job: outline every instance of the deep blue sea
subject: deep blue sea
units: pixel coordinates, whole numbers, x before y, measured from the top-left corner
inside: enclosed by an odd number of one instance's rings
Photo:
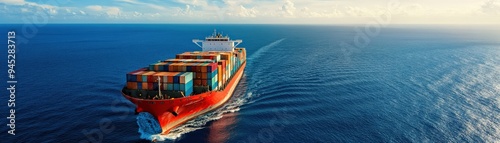
[[[1,142],[150,142],[141,138],[133,105],[121,96],[120,90],[125,84],[125,74],[156,61],[174,57],[179,52],[202,50],[190,41],[195,38],[201,39],[211,34],[215,28],[234,39],[243,39],[242,47],[247,47],[248,61],[244,76],[230,101],[221,108],[197,118],[175,129],[174,133],[164,136],[165,142],[191,143],[196,142],[227,143],[350,142],[500,142],[500,26],[484,25],[390,25],[365,29],[365,25],[231,25],[131,24],[49,24],[30,27],[23,25],[0,25],[0,43],[4,43],[1,51],[0,86],[5,90],[0,90]],[[7,118],[9,114],[7,82],[7,33],[10,29],[16,31],[16,57],[15,136],[8,134]]]

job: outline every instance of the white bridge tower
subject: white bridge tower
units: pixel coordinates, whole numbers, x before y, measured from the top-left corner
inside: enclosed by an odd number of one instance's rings
[[[230,40],[230,38],[226,35],[227,36],[222,36],[222,34],[218,33],[217,34],[215,29],[214,31],[215,32],[211,35],[205,38],[205,40],[193,39],[192,42],[196,44],[198,46],[202,48],[202,51],[225,51],[232,52],[236,46],[243,42],[241,41],[243,40]],[[201,41],[202,45],[199,44]]]

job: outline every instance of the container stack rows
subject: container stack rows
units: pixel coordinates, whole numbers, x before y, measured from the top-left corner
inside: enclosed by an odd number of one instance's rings
[[[152,90],[158,90],[159,87],[162,90],[178,91],[182,91],[184,95],[189,96],[193,91],[193,73],[189,72],[161,72],[149,71],[145,68],[144,68],[131,72],[127,74],[127,89]]]
[[[136,70],[127,74],[127,89],[150,90],[158,90],[177,91],[182,92],[186,97],[193,93],[193,89],[197,87],[208,87],[208,90],[216,90],[223,87],[245,61],[246,57],[246,52],[244,48],[235,48],[234,52],[220,52],[216,51],[204,52],[187,52],[176,55],[176,59],[169,59],[156,63],[151,64],[146,68]],[[160,81],[158,85],[158,77]]]
[[[160,63],[155,63],[150,65],[149,67],[149,71],[158,72],[189,72],[193,73],[194,86],[209,86],[210,91],[211,90],[217,90],[218,85],[217,81],[217,63],[172,63],[158,62]]]

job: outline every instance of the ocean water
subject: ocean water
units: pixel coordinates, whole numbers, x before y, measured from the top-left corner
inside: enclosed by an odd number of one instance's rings
[[[7,40],[7,31],[14,30],[17,36],[16,65],[16,136],[7,134],[8,96],[0,96],[0,114],[3,118],[0,137],[3,142],[148,142],[142,138],[154,137],[167,142],[234,142],[238,143],[271,142],[500,142],[500,26],[482,25],[388,25],[378,29],[373,27],[367,31],[364,25],[227,25],[97,24],[93,25],[68,24],[49,24],[27,29],[20,25],[0,25],[2,39]],[[120,89],[124,86],[126,73],[154,62],[173,57],[179,52],[201,50],[190,41],[194,38],[201,39],[212,33],[214,28],[235,39],[243,39],[242,47],[247,47],[248,61],[244,76],[230,101],[221,108],[201,116],[177,128],[171,134],[163,136],[141,136],[133,105],[121,96]],[[7,67],[4,60],[0,72],[2,87],[6,88]],[[6,57],[7,48],[2,48],[1,56]],[[8,95],[8,90],[2,90],[2,95]]]

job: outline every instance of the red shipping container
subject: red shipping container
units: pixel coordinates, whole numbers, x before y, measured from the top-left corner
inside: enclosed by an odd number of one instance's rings
[[[202,84],[202,80],[198,79],[195,79],[194,81],[194,85],[199,86],[203,85]]]
[[[192,67],[191,65],[191,69],[193,72],[197,72],[198,66],[193,65]]]
[[[203,73],[199,72],[194,73],[196,74],[196,79],[201,79],[202,78],[202,74]]]
[[[168,83],[173,83],[173,77],[171,76],[169,76],[167,80]]]
[[[148,83],[148,88],[149,90],[153,90],[154,89],[153,84],[154,83]]]
[[[203,87],[204,86],[208,86],[207,81],[208,80],[203,80],[205,79],[201,80],[202,82]]]

